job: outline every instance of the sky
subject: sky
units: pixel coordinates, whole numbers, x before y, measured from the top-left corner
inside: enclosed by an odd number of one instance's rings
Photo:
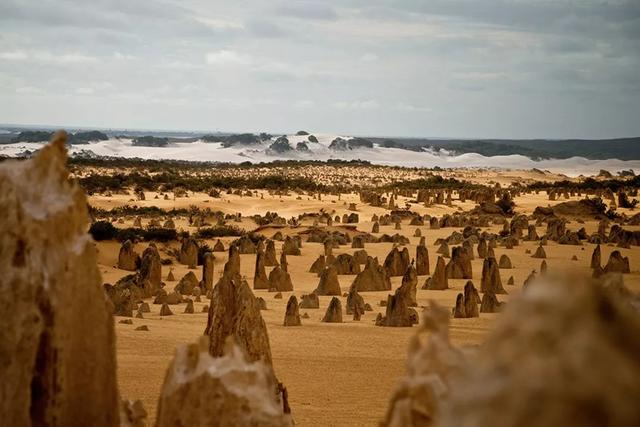
[[[640,0],[346,0],[332,1],[90,0],[0,0],[0,123],[64,125],[89,127],[224,131],[285,132],[299,130],[356,135],[484,138],[598,138],[640,136]]]

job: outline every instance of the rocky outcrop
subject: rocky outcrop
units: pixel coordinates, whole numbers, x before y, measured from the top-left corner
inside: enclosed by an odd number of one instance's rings
[[[610,255],[607,263],[604,268],[604,273],[624,273],[622,274],[630,273],[630,268],[629,261],[628,257],[623,257],[619,250],[614,250]]]
[[[453,317],[456,318],[466,318],[466,313],[465,309],[464,296],[462,293],[459,293],[456,298],[455,307],[454,305],[453,312]]]
[[[267,240],[265,247],[265,255],[264,262],[265,266],[270,267],[274,266],[279,265],[276,255],[275,244],[273,240]]]
[[[416,270],[418,275],[430,275],[429,257],[428,248],[423,244],[416,247]]]
[[[335,259],[333,265],[336,269],[338,275],[351,275],[360,273],[360,267],[352,255],[348,254],[339,254]]]
[[[445,268],[447,278],[456,279],[472,279],[472,271],[471,258],[468,254],[467,249],[461,246],[453,247],[451,258]]]
[[[214,245],[213,250],[213,252],[225,252],[226,250],[224,246],[224,245],[220,239],[218,239]]]
[[[495,294],[504,294],[508,293],[503,288],[500,276],[499,271],[498,265],[495,258],[486,258],[483,263],[482,275],[481,280],[481,292],[485,293],[487,292]]]
[[[449,338],[449,312],[431,301],[430,308],[423,313],[424,320],[418,331],[411,341],[407,361],[407,372],[397,385],[391,397],[388,411],[381,426],[391,427],[414,426],[434,426],[441,419],[443,407],[447,402],[453,386],[453,382],[461,376],[461,371],[466,368],[467,362],[461,351],[451,345]]]
[[[409,253],[407,248],[403,248],[401,252],[398,247],[394,247],[390,252],[385,259],[384,263],[384,267],[389,277],[398,276],[403,276],[406,270],[410,263],[410,258]]]
[[[637,355],[640,350],[634,337],[640,332],[640,320],[624,300],[612,294],[603,286],[597,283],[585,283],[578,280],[571,283],[537,283],[535,292],[523,292],[521,296],[510,301],[481,348],[473,358],[473,369],[465,372],[450,394],[439,424],[445,427],[458,427],[508,425],[536,426],[633,425],[640,423],[640,410],[634,397],[640,393],[640,384],[634,379],[640,377],[640,366]],[[575,348],[588,348],[594,351],[576,352]],[[521,402],[534,402],[524,408]],[[496,385],[489,389],[486,384]]]
[[[207,351],[210,347],[207,337],[202,337],[197,343],[178,347],[165,377],[159,400],[156,423],[157,427],[225,425],[237,425],[275,427],[292,427],[293,423],[286,400],[274,392],[278,386],[270,366],[264,363],[252,360],[243,353],[242,349],[231,340],[227,343],[223,355],[212,357]]]
[[[314,292],[317,295],[334,295],[338,296],[342,294],[341,291],[339,282],[337,272],[334,266],[330,265],[323,270],[320,276],[320,280],[318,285]]]
[[[268,278],[267,287],[268,291],[279,292],[286,292],[293,291],[293,286],[291,278],[288,272],[284,271],[280,266],[275,266],[271,271]]]
[[[483,427],[502,425],[528,427],[554,425],[639,425],[640,411],[635,398],[640,392],[640,384],[635,380],[640,374],[637,355],[640,350],[634,337],[640,333],[640,320],[627,301],[598,283],[584,283],[577,281],[566,283],[550,283],[543,281],[536,284],[535,292],[526,291],[511,300],[482,346],[468,356],[451,346],[448,337],[448,313],[440,309],[440,315],[426,310],[424,325],[410,345],[407,373],[393,394],[383,426],[395,427],[400,426]],[[593,351],[576,352],[575,348],[587,348]]]
[[[495,294],[491,292],[485,292],[482,297],[480,309],[480,313],[496,313],[499,311],[502,304],[498,300]]]
[[[502,254],[499,260],[499,268],[502,269],[512,269],[513,267],[510,259],[506,254]]]
[[[174,288],[174,291],[182,295],[191,295],[196,287],[198,287],[199,283],[195,275],[192,271],[188,271],[182,278]]]
[[[380,265],[377,258],[368,257],[364,268],[355,278],[352,286],[355,286],[358,291],[387,291],[391,289],[391,283],[389,277],[387,276],[386,269]]]
[[[299,246],[297,242],[289,236],[287,236],[283,242],[282,251],[285,255],[288,255],[297,256],[301,254],[301,251]]]
[[[428,287],[426,288],[429,290],[443,290],[448,289],[448,280],[446,272],[446,268],[444,260],[441,256],[438,256],[435,269],[432,277]]]
[[[411,307],[417,307],[417,274],[414,265],[410,265],[403,276],[400,288],[406,296],[407,304]]]
[[[318,257],[311,266],[309,270],[309,272],[317,274],[320,274],[325,267],[325,255],[319,255]]]
[[[376,321],[376,326],[399,327],[409,327],[418,322],[418,317],[416,312],[411,306],[413,297],[411,294],[411,287],[403,284],[395,291],[394,295],[388,295],[386,306],[385,316],[380,316]]]
[[[143,296],[147,298],[153,296],[161,286],[161,261],[159,253],[153,242],[143,251],[138,278],[138,285],[145,291]]]
[[[465,316],[468,318],[480,317],[479,316],[478,306],[481,302],[479,294],[472,281],[469,280],[465,285],[464,290],[464,294]]]
[[[140,260],[140,256],[135,252],[133,243],[129,239],[122,244],[122,245],[119,251],[118,262],[118,268],[129,271],[136,271],[138,267]]]
[[[206,252],[203,256],[202,275],[202,280],[200,284],[201,290],[204,292],[210,292],[213,288],[214,264],[215,259],[214,255],[210,252]]]
[[[342,323],[342,308],[340,299],[336,297],[333,297],[328,306],[324,316],[321,322],[330,323]]]
[[[317,295],[315,293],[311,293],[311,294],[302,295],[301,297],[300,308],[309,309],[318,309],[319,307],[319,299]]]
[[[594,269],[598,269],[602,268],[601,265],[601,248],[599,243],[594,249],[591,258],[590,264],[590,268]]]
[[[253,285],[253,289],[270,289],[269,280],[266,273],[265,266],[266,262],[265,261],[266,256],[263,250],[261,245],[259,245],[257,250],[255,266]]]
[[[184,238],[182,242],[179,255],[179,259],[180,263],[186,265],[191,269],[196,268],[198,259],[198,253],[199,247],[195,239],[191,238]]]
[[[301,321],[299,312],[299,308],[297,299],[295,295],[291,295],[287,303],[283,326],[301,326]]]
[[[87,201],[81,188],[70,179],[66,167],[65,133],[58,133],[51,144],[43,148],[31,159],[18,162],[10,160],[0,163],[0,313],[0,408],[1,424],[15,426],[64,426],[68,425],[119,426],[119,401],[116,379],[115,339],[112,313],[104,294],[93,243],[86,231],[88,227]]]
[[[210,337],[210,344],[209,353],[216,358],[224,354],[225,341],[231,336],[245,352],[249,361],[256,361],[261,360],[271,367],[272,359],[267,330],[265,323],[260,313],[260,309],[256,299],[246,281],[240,279],[236,271],[239,271],[239,256],[237,250],[230,249],[230,259],[225,266],[223,276],[215,286],[213,290],[205,334]],[[238,257],[237,265],[234,257]]]
[[[536,250],[536,251],[532,256],[532,258],[545,259],[546,257],[546,253],[541,243]]]
[[[355,314],[360,315],[364,314],[365,309],[365,305],[363,297],[358,293],[357,288],[352,285],[349,290],[346,301],[346,315]]]

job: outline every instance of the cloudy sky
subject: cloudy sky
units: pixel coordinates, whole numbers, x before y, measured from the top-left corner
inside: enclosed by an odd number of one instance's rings
[[[0,123],[42,124],[97,127],[285,132],[300,129],[322,132],[393,136],[509,137],[571,137],[598,138],[640,135],[640,0],[342,0],[338,1],[158,0],[0,0]]]

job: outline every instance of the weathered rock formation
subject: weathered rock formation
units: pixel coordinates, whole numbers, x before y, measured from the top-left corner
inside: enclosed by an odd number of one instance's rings
[[[205,334],[210,337],[210,344],[209,353],[216,358],[224,354],[225,341],[231,336],[246,353],[248,360],[253,361],[261,360],[271,367],[272,360],[267,330],[265,323],[261,316],[259,306],[253,294],[246,281],[240,279],[236,271],[239,271],[239,256],[236,250],[230,250],[230,259],[225,266],[224,272],[222,277],[215,286],[213,290]],[[238,266],[235,266],[234,257],[238,257]]]
[[[174,290],[180,294],[185,295],[191,295],[196,287],[198,287],[199,283],[195,275],[192,271],[188,271],[182,278],[174,288]]]
[[[317,274],[320,274],[325,267],[325,256],[323,255],[319,255],[318,257],[311,266],[309,270],[309,272]]]
[[[198,343],[179,346],[165,377],[159,401],[156,422],[157,427],[192,426],[207,426],[211,425],[226,426],[237,425],[275,427],[289,427],[293,426],[287,403],[274,392],[278,387],[273,371],[268,364],[251,360],[231,339],[227,344],[223,355],[212,357],[207,351],[210,347],[207,337],[202,337]]]
[[[512,269],[513,267],[510,259],[506,254],[502,254],[499,260],[499,268],[502,269]]]
[[[287,236],[284,241],[283,244],[282,249],[282,253],[289,255],[297,256],[301,254],[301,251],[299,246],[297,242],[289,236]]]
[[[275,244],[273,240],[267,240],[265,248],[265,257],[264,262],[265,266],[270,267],[274,266],[279,265],[276,255]]]
[[[270,291],[281,292],[286,292],[293,291],[293,286],[291,278],[288,272],[284,271],[280,266],[275,266],[271,271],[268,278],[267,287]]]
[[[210,252],[206,252],[203,256],[202,276],[202,280],[200,284],[201,290],[206,293],[213,289],[214,264],[215,256]]]
[[[465,248],[460,246],[455,246],[452,251],[452,255],[445,269],[447,278],[458,279],[472,279],[472,271],[471,258]]]
[[[430,275],[429,255],[427,247],[422,244],[416,247],[416,270],[418,275]]]
[[[122,244],[122,245],[119,251],[118,262],[118,268],[129,271],[136,271],[138,267],[140,260],[140,256],[135,252],[133,243],[129,239]]]
[[[299,312],[299,308],[297,299],[295,295],[291,295],[287,303],[286,308],[284,320],[284,326],[301,326],[301,321]]]
[[[328,306],[324,316],[321,322],[330,323],[342,323],[342,308],[340,299],[334,296],[330,302]]]
[[[81,188],[67,177],[65,144],[66,133],[55,134],[52,144],[44,147],[32,159],[19,162],[7,160],[0,165],[0,305],[0,408],[1,424],[16,426],[72,425],[119,426],[119,400],[116,381],[115,340],[111,310],[105,297],[97,264],[94,245],[86,231],[88,227],[87,201]]]
[[[162,269],[160,256],[157,249],[154,244],[150,244],[143,252],[138,276],[138,285],[145,291],[143,296],[147,298],[153,296],[161,286],[161,267]]]
[[[498,265],[495,258],[485,258],[483,263],[483,267],[481,281],[481,292],[485,293],[487,292],[497,294],[504,294],[508,293],[503,288],[500,276],[499,271]]]
[[[446,268],[444,260],[441,256],[438,256],[436,263],[436,267],[428,287],[426,288],[429,290],[441,290],[448,289],[448,280],[446,272]]]
[[[254,277],[253,284],[253,289],[269,289],[269,280],[267,276],[265,268],[266,262],[266,255],[261,246],[259,246],[257,252],[256,257]]]
[[[180,250],[179,259],[180,263],[186,265],[191,269],[196,268],[198,259],[198,252],[199,248],[197,242],[192,238],[184,238],[182,242]]]
[[[532,256],[532,258],[545,259],[546,257],[546,253],[544,249],[542,244],[540,244],[536,250],[536,251]]]
[[[401,252],[398,247],[394,247],[387,256],[384,262],[384,267],[389,277],[398,276],[403,276],[406,270],[410,263],[410,258],[409,253],[407,248],[403,248]]]
[[[332,265],[336,268],[337,274],[342,275],[351,275],[360,273],[360,267],[352,255],[348,254],[339,254],[335,259]]]
[[[630,273],[630,268],[629,261],[628,257],[623,257],[619,250],[615,250],[610,254],[609,259],[607,263],[604,268],[604,273],[624,273],[622,274]]]
[[[383,291],[391,289],[391,283],[384,267],[380,266],[377,258],[368,257],[364,268],[356,277],[352,285],[356,287],[358,291]]]
[[[313,292],[317,295],[334,295],[338,296],[342,294],[339,283],[338,278],[337,271],[333,265],[330,265],[324,269],[321,274],[319,283],[317,287]]]
[[[309,309],[318,309],[319,307],[319,299],[317,295],[315,293],[311,293],[311,294],[302,295],[301,297],[300,308]]]

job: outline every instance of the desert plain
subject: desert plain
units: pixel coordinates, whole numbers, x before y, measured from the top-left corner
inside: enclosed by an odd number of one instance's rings
[[[302,326],[284,327],[283,323],[288,297],[312,293],[318,285],[320,275],[309,272],[310,267],[324,251],[324,244],[304,241],[312,228],[354,235],[369,232],[375,237],[398,234],[406,237],[409,254],[413,258],[422,235],[429,252],[430,273],[435,271],[439,239],[446,239],[453,231],[462,232],[463,227],[429,227],[429,220],[422,225],[411,225],[409,220],[379,226],[378,233],[371,233],[375,218],[390,214],[393,210],[405,210],[426,218],[469,212],[477,206],[474,200],[461,201],[455,190],[450,203],[417,203],[415,191],[395,195],[395,209],[384,206],[373,206],[362,201],[357,190],[321,194],[291,189],[283,191],[243,188],[242,192],[224,191],[212,198],[208,193],[187,190],[178,196],[171,191],[145,191],[143,196],[127,189],[120,192],[94,193],[88,197],[89,204],[104,213],[123,206],[156,207],[166,212],[193,207],[221,212],[235,219],[225,221],[247,232],[254,232],[270,240],[277,233],[287,236],[302,236],[301,255],[286,257],[294,291],[277,293],[255,288],[253,294],[266,300],[266,310],[260,311],[268,329],[275,373],[288,390],[291,409],[296,425],[375,425],[384,418],[390,397],[399,378],[405,373],[408,345],[417,327],[376,327],[376,315],[386,313],[381,303],[400,286],[402,277],[391,277],[391,291],[359,292],[373,311],[366,311],[358,321],[344,314],[342,323],[321,322],[332,296],[319,296],[319,309],[300,308]],[[173,316],[160,316],[160,305],[148,300],[151,311],[131,324],[119,323],[124,317],[115,316],[118,384],[123,397],[142,399],[151,423],[155,420],[158,399],[167,368],[178,345],[193,342],[205,332],[209,300],[203,296],[201,302],[195,302],[194,314],[183,314],[184,303],[172,306]],[[504,303],[522,291],[523,284],[532,271],[540,272],[541,259],[531,258],[540,242],[520,240],[520,244],[509,249],[499,244],[495,249],[496,258],[507,254],[513,268],[499,270],[506,294],[497,296]],[[545,245],[546,263],[550,272],[592,276],[591,257],[596,244],[581,240],[580,245],[568,245],[549,240]],[[472,348],[481,345],[499,313],[480,313],[478,318],[451,318],[450,335],[453,345]],[[492,188],[498,183],[505,189],[514,181],[533,182],[540,179],[540,171],[476,170],[445,170],[442,174]],[[422,289],[429,275],[418,275],[416,312],[420,315],[431,299],[451,311],[467,279],[449,279],[447,290]],[[551,201],[546,191],[520,191],[513,198],[515,213],[531,217],[537,207],[549,207],[583,199],[586,195],[573,192]],[[180,241],[157,243],[161,258],[172,260],[162,267],[162,279],[169,293],[182,277],[191,270],[202,280],[202,266],[190,269],[174,257],[180,249]],[[96,244],[99,267],[103,282],[112,284],[131,272],[117,268],[121,242],[100,240]],[[631,272],[624,275],[624,284],[634,292],[640,292],[640,272],[637,268],[640,250],[637,246],[622,248],[610,243],[601,245],[603,264],[615,249],[630,260]],[[583,226],[588,236],[597,231],[600,220],[578,212],[574,215],[563,215],[568,229],[576,231]],[[194,225],[187,216],[166,214],[160,217],[161,222],[171,218],[176,229],[196,236],[201,224]],[[263,216],[273,211],[283,218],[300,218],[295,224],[270,224],[258,226],[251,216]],[[366,253],[382,262],[396,243],[365,243]],[[256,254],[241,254],[241,274],[252,286],[256,261]],[[341,217],[355,213],[360,217],[354,224],[318,222],[318,214]],[[219,279],[228,256],[227,252],[214,252],[214,283]],[[484,261],[476,253],[472,262],[472,280],[477,288],[480,284]],[[106,216],[118,228],[133,227],[136,216]],[[239,237],[199,238],[199,243],[213,247],[219,239],[226,248]],[[347,293],[356,275],[338,275],[342,293]],[[384,181],[393,170],[373,167],[370,172]],[[349,244],[333,249],[334,255],[355,253]],[[491,223],[481,230],[498,234],[504,225]],[[550,184],[567,178],[548,173],[542,178]],[[617,213],[630,218],[635,214],[634,210],[618,207]],[[140,254],[149,243],[137,242],[134,250]],[[279,259],[283,244],[282,240],[274,242]],[[345,178],[321,176],[319,180],[328,182]],[[139,217],[143,228],[154,217]],[[639,231],[640,225],[624,225],[625,230]],[[215,223],[215,218],[202,217],[203,223]],[[148,331],[134,330],[140,325],[148,325]],[[544,235],[544,225],[539,225],[538,234]],[[344,309],[347,298],[340,296]],[[170,270],[174,280],[167,280]],[[506,285],[511,277],[514,285]]]

